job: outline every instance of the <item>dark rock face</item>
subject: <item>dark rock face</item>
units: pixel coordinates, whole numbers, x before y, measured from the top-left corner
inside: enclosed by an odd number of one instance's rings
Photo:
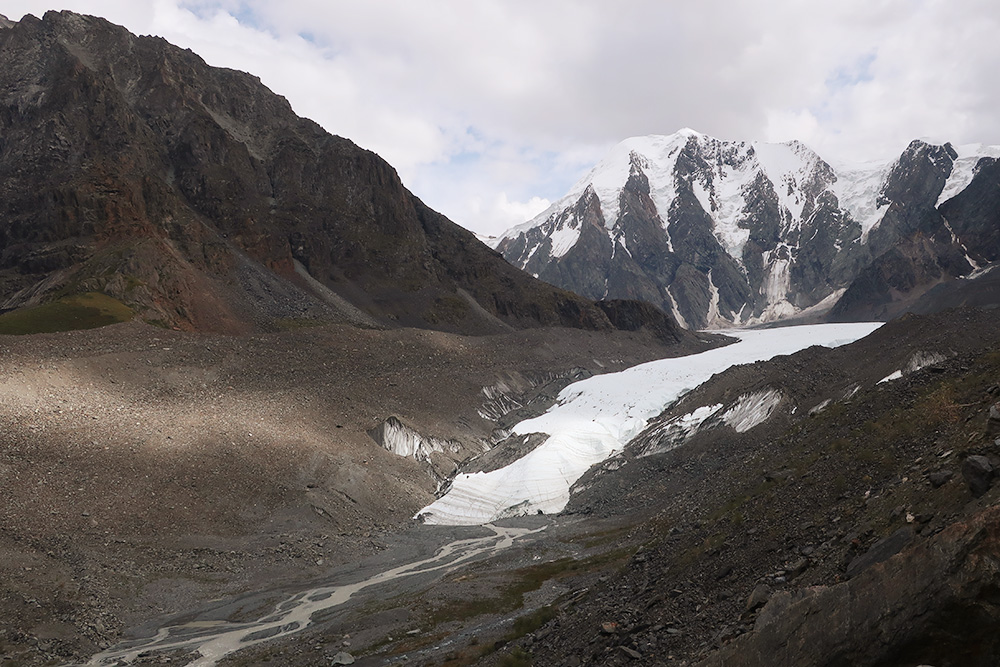
[[[602,310],[616,329],[631,331],[648,330],[661,340],[672,343],[682,341],[684,333],[675,320],[647,303],[635,300],[606,300],[597,302],[598,307]]]
[[[878,226],[871,231],[869,242],[873,255],[880,255],[901,239],[917,231],[932,233],[940,228],[940,220],[935,214],[935,202],[941,193],[950,174],[957,154],[950,144],[936,147],[915,139],[907,148],[893,166],[884,183],[876,200],[877,205],[889,207]]]
[[[939,488],[952,479],[953,475],[953,471],[945,469],[930,474],[928,478],[933,488]]]
[[[967,188],[941,205],[940,212],[961,239],[971,258],[981,264],[990,263],[1000,259],[1000,158],[982,158],[978,163],[972,180]]]
[[[938,207],[959,155],[950,144],[936,146],[915,140],[885,171],[839,173],[802,144],[758,145],[728,142],[682,131],[674,136],[629,139],[592,171],[593,181],[575,203],[557,205],[544,219],[503,239],[497,247],[509,261],[549,281],[592,298],[638,298],[674,312],[687,327],[699,327],[769,321],[801,316],[804,310],[819,306],[809,317],[828,315],[833,320],[888,319],[912,309],[925,310],[936,300],[920,301],[925,293],[969,275],[977,266],[1000,259],[1000,167],[996,158],[982,158],[969,185]],[[615,178],[624,178],[616,197],[595,191],[593,182],[606,189]],[[582,221],[578,236],[561,233],[567,220]],[[627,177],[622,177],[622,148],[630,147]],[[965,290],[981,291],[978,284]]]
[[[757,610],[765,605],[773,594],[773,590],[765,584],[761,583],[756,586],[751,593],[746,602],[745,611],[749,613]]]
[[[556,325],[602,329],[611,327],[603,311],[585,299],[533,280],[514,269],[467,232],[428,208],[404,188],[393,168],[375,155],[295,115],[286,100],[270,92],[252,75],[207,66],[199,57],[157,38],[137,37],[101,19],[51,11],[42,20],[29,16],[0,30],[0,308],[17,308],[78,291],[103,291],[132,307],[145,319],[183,328],[237,331],[283,318],[345,319],[368,325],[407,325],[470,333],[498,332],[510,327]]]
[[[993,480],[996,475],[996,471],[987,457],[978,455],[969,456],[963,463],[962,468],[962,474],[974,497],[981,497],[990,489]]]
[[[909,302],[906,308],[910,313],[927,314],[961,306],[976,307],[996,307],[1000,302],[1000,272],[996,271],[996,262],[984,267],[984,272],[976,272],[964,277],[960,280],[952,280],[938,283],[915,299]]]
[[[989,437],[995,437],[1000,435],[1000,403],[996,403],[991,406],[988,414],[986,428],[986,435]]]
[[[704,667],[735,664],[748,666],[781,664],[825,666],[854,665],[900,666],[922,664],[969,665],[979,667],[996,664],[1000,658],[1000,641],[992,629],[1000,619],[1000,611],[994,595],[1000,574],[991,554],[996,551],[1000,516],[991,508],[966,524],[959,523],[879,564],[875,564],[843,584],[776,593],[760,612],[753,630],[698,664]]]
[[[878,226],[868,236],[868,250],[873,258],[857,275],[831,312],[831,319],[842,321],[867,318],[888,319],[906,311],[911,301],[935,285],[969,273],[973,268],[960,241],[948,227],[945,219],[936,208],[936,202],[943,189],[957,155],[951,145],[933,146],[915,140],[904,152],[887,177],[877,200],[878,205],[888,207]]]
[[[825,191],[818,198],[816,208],[811,218],[802,226],[800,238],[810,240],[799,245],[796,261],[790,268],[792,284],[801,286],[801,292],[795,297],[794,306],[805,307],[817,303],[841,286],[847,284],[857,273],[867,254],[859,243],[862,233],[861,225],[839,207],[836,197]]]
[[[914,301],[935,286],[966,274],[972,270],[959,244],[952,242],[942,242],[939,238],[917,231],[898,242],[860,271],[830,313],[830,320],[847,321],[869,319],[887,320],[909,310]]]
[[[716,313],[724,319],[730,320],[735,318],[749,298],[752,288],[734,258],[727,253],[713,233],[711,219],[702,207],[694,191],[694,184],[700,164],[695,142],[689,141],[678,160],[677,179],[678,193],[670,208],[667,227],[672,244],[683,263],[678,273],[678,307],[690,325],[700,327],[708,325]]]
[[[883,562],[899,552],[913,540],[913,530],[907,526],[899,529],[891,535],[877,542],[865,553],[852,560],[848,565],[845,572],[846,578],[852,578],[874,564]]]

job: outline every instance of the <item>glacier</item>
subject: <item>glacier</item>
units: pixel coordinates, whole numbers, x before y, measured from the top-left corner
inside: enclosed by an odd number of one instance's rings
[[[544,433],[549,439],[522,458],[498,470],[457,475],[448,492],[416,515],[426,523],[444,525],[478,525],[518,515],[561,512],[566,506],[572,484],[591,467],[618,452],[656,416],[685,393],[728,368],[790,354],[813,345],[834,347],[856,341],[878,328],[882,323],[823,324],[758,330],[732,330],[723,332],[739,340],[735,343],[691,356],[658,360],[613,373],[592,377],[569,385],[560,392],[555,405],[539,417],[519,422],[513,429],[514,434]],[[743,411],[749,414],[731,415],[734,422],[752,421],[751,414],[766,409],[763,400]]]

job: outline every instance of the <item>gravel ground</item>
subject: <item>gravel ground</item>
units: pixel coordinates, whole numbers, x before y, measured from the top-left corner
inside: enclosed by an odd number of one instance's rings
[[[500,382],[526,391],[535,379],[579,367],[597,373],[680,352],[636,334],[600,334],[575,330],[535,330],[488,337],[465,337],[420,330],[369,330],[343,326],[307,328],[276,334],[230,337],[174,332],[136,322],[96,330],[0,339],[0,653],[26,665],[64,661],[93,653],[151,618],[192,608],[210,599],[317,577],[330,568],[385,550],[388,537],[410,525],[410,516],[433,498],[437,480],[427,463],[401,458],[380,448],[367,433],[391,415],[419,432],[459,443],[458,451],[433,462],[439,473],[479,449],[495,425],[477,414],[484,400],[480,388]]]

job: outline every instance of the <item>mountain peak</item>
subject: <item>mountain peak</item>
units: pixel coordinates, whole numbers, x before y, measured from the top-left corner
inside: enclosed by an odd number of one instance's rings
[[[28,16],[0,31],[0,86],[13,113],[5,117],[0,183],[7,214],[0,217],[0,311],[44,305],[68,295],[102,293],[139,318],[168,327],[229,332],[277,329],[291,322],[342,322],[381,327],[409,326],[472,334],[551,325],[610,330],[614,326],[607,313],[594,303],[531,278],[503,261],[466,231],[424,205],[404,187],[395,170],[380,157],[295,115],[287,101],[244,72],[208,66],[201,58],[160,38],[138,37],[102,18],[49,10],[42,20]]]
[[[689,128],[683,128],[671,134],[654,134],[633,136],[619,142],[618,146],[637,151],[641,154],[648,152],[654,153],[662,151],[666,147],[672,148],[686,145],[690,139],[695,139],[700,142],[704,140],[719,141],[712,137]],[[616,151],[612,149],[610,156],[614,155]]]
[[[776,320],[829,309],[862,269],[887,249],[885,241],[905,237],[917,227],[945,226],[934,207],[965,189],[974,176],[978,158],[992,153],[979,147],[956,148],[914,140],[895,163],[878,162],[835,168],[800,140],[774,143],[717,140],[687,127],[668,135],[633,136],[619,143],[560,199],[534,220],[510,230],[496,248],[515,264],[530,257],[533,272],[543,279],[594,298],[638,298],[649,300],[694,327],[739,325]],[[597,239],[592,233],[550,243],[541,229],[557,229],[556,221],[579,202],[589,187],[599,198],[605,238]],[[943,231],[941,239],[951,239],[949,276],[967,266],[964,248]],[[885,223],[889,202],[899,202],[890,219]],[[870,237],[869,230],[887,227]],[[631,181],[640,171],[645,178]]]
[[[703,137],[708,136],[688,127],[683,127],[678,130],[675,134],[680,136],[693,137]]]

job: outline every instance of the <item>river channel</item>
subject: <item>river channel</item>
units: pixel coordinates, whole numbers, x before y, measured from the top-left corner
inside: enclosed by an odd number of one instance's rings
[[[85,665],[89,667],[102,667],[131,664],[140,657],[155,653],[171,653],[182,651],[197,653],[199,657],[187,663],[188,667],[211,667],[224,657],[242,649],[301,631],[310,625],[315,614],[344,604],[360,591],[404,577],[448,572],[474,559],[492,555],[513,545],[515,541],[545,528],[521,528],[486,525],[492,534],[456,540],[443,546],[431,557],[397,566],[352,583],[321,586],[293,594],[277,604],[271,613],[251,622],[234,622],[223,620],[199,620],[163,627],[151,637],[123,642],[94,656]]]

